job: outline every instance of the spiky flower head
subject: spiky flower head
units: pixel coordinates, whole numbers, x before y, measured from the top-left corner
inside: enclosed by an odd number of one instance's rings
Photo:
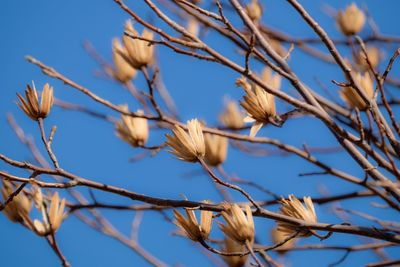
[[[23,223],[25,220],[29,219],[29,214],[32,207],[32,202],[28,197],[23,190],[12,198],[11,202],[7,203],[3,210],[4,214],[13,222]],[[3,180],[3,186],[1,190],[3,198],[3,203],[7,201],[12,195],[16,190],[15,186],[9,181]]]
[[[136,74],[136,69],[129,64],[129,56],[127,51],[125,47],[121,44],[119,39],[118,38],[114,38],[112,44],[112,56],[114,64],[114,68],[108,70],[108,74],[118,81],[122,83],[126,83],[132,79]]]
[[[231,100],[232,101],[227,102],[225,108],[221,114],[220,113],[219,119],[223,125],[232,129],[239,129],[243,127],[244,125],[244,120],[243,122],[244,117],[242,112],[240,111],[239,107],[236,102]]]
[[[305,221],[307,223],[313,223],[311,224],[317,223],[317,218],[314,207],[313,203],[310,197],[304,197],[303,200],[305,204],[304,206],[294,195],[289,195],[288,199],[282,199],[281,202],[280,213],[286,216]],[[289,236],[299,231],[297,236],[302,237],[308,237],[312,235],[312,233],[310,230],[306,229],[299,230],[297,225],[292,224],[287,222],[277,221],[278,226],[277,230],[283,232],[285,236]]]
[[[257,85],[253,83],[248,83],[244,77],[237,79],[236,84],[244,89],[246,94],[243,98],[245,100],[240,102],[241,106],[247,111],[248,115],[244,120],[246,122],[253,122],[250,133],[250,137],[254,137],[264,124],[274,120],[277,114],[276,112],[275,99],[274,95],[267,92]],[[262,75],[262,79],[265,84],[269,87],[275,90],[280,90],[281,77],[276,74],[274,76],[269,68],[264,68]]]
[[[348,104],[350,108],[354,108],[356,107],[361,111],[365,110],[369,107],[355,89],[349,86],[350,87],[345,87],[340,90],[340,95],[344,101]],[[367,98],[371,100],[374,96],[374,91],[373,82],[368,72],[366,72],[363,76],[360,72],[355,74],[355,79],[358,84],[364,92]]]
[[[36,219],[34,220],[34,224],[36,232],[40,235],[44,236],[50,234],[51,232],[55,233],[58,230],[67,214],[64,212],[65,206],[65,199],[60,200],[58,192],[56,192],[51,196],[50,207],[47,211],[45,207],[41,208],[43,220],[42,222]]]
[[[362,10],[359,9],[355,3],[350,4],[352,5],[347,6],[345,10],[339,10],[336,17],[336,22],[339,29],[344,35],[349,36],[359,33],[362,29],[365,23],[366,18]]]
[[[255,235],[253,216],[250,207],[248,206],[245,207],[246,213],[244,213],[242,209],[236,204],[228,204],[226,210],[221,212],[223,217],[226,222],[226,224],[219,223],[219,226],[226,236],[241,244],[245,244],[247,242],[252,243],[254,240],[254,233]]]
[[[204,135],[206,151],[205,155],[205,159],[208,164],[212,166],[217,166],[223,163],[225,160],[227,156],[228,143],[228,139],[225,137],[217,135],[211,134],[206,134],[208,133],[204,134]]]
[[[17,96],[20,102],[16,104],[24,111],[24,113],[28,116],[33,120],[37,121],[40,118],[46,118],[50,112],[54,101],[53,92],[53,88],[47,83],[44,85],[41,96],[41,100],[39,104],[38,94],[35,87],[34,83],[32,83],[32,87],[28,84],[25,93],[25,99],[17,92]]]
[[[185,209],[187,215],[186,219],[179,211],[175,210],[173,211],[175,216],[175,223],[185,234],[189,238],[194,241],[206,240],[211,232],[212,224],[212,211],[202,210],[201,212],[200,225],[198,222],[195,213],[193,209]]]
[[[127,115],[121,115],[121,121],[116,123],[116,132],[117,136],[129,144],[134,147],[143,146],[147,142],[149,135],[149,130],[148,123],[146,118],[129,116]],[[136,114],[140,116],[144,114],[143,110],[138,109]],[[122,106],[123,111],[128,111],[128,106]]]
[[[196,162],[200,159],[203,159],[205,155],[205,143],[202,130],[202,127],[200,123],[197,119],[193,119],[187,122],[187,126],[188,132],[178,125],[175,125],[172,131],[173,135],[166,134],[167,141],[167,145],[171,148],[170,152],[174,154],[178,159],[189,162]]]
[[[146,29],[144,29],[141,36],[144,40],[135,39],[129,36],[125,35],[123,37],[123,42],[129,56],[129,62],[133,68],[139,69],[144,66],[150,65],[154,60],[154,46],[149,41],[153,41],[153,33]],[[125,25],[125,32],[126,32],[134,36],[139,36],[137,31],[133,27],[133,26],[130,20],[128,20]]]

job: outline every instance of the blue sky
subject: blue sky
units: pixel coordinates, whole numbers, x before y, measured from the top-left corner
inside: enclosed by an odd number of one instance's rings
[[[23,92],[25,85],[33,80],[39,89],[48,81],[54,88],[56,97],[70,102],[86,105],[90,108],[116,116],[113,112],[95,103],[75,90],[42,74],[38,69],[24,60],[24,55],[31,55],[56,69],[73,80],[89,88],[94,92],[116,104],[128,103],[133,110],[137,107],[126,91],[117,84],[96,75],[99,66],[82,48],[83,41],[89,40],[105,59],[111,60],[111,41],[113,37],[121,36],[124,22],[128,17],[112,0],[90,1],[50,1],[46,0],[28,1],[5,1],[0,10],[0,30],[1,42],[0,57],[3,61],[0,73],[1,82],[0,127],[0,151],[14,159],[23,160],[32,160],[28,150],[18,140],[6,122],[6,113],[11,112],[27,133],[33,136],[39,145],[39,132],[35,124],[21,112],[15,104],[17,92]],[[212,199],[216,202],[220,200],[209,179],[204,175],[186,177],[192,172],[200,171],[200,166],[178,161],[165,151],[139,162],[130,163],[129,158],[143,152],[128,146],[114,135],[114,127],[109,123],[79,113],[68,111],[55,107],[45,123],[48,131],[53,124],[58,127],[53,146],[62,168],[86,178],[123,187],[133,191],[159,197],[181,199],[183,195],[194,200]],[[224,95],[238,100],[243,92],[234,85],[237,74],[213,63],[201,62],[176,54],[165,48],[157,48],[161,74],[168,89],[175,100],[183,121],[195,117],[205,119],[211,126],[217,122],[217,115],[222,109]],[[349,192],[355,188],[332,177],[298,177],[298,173],[317,169],[298,158],[277,156],[253,157],[240,153],[231,147],[224,169],[229,173],[253,180],[283,196],[290,194],[319,196],[318,188],[323,183],[331,193]],[[121,244],[92,230],[71,215],[63,224],[57,235],[62,251],[74,266],[146,266],[145,262]],[[168,264],[182,263],[186,266],[212,266],[195,244],[187,240],[172,236],[175,226],[164,220],[158,212],[144,213],[139,239],[141,244]],[[3,266],[58,266],[58,260],[45,241],[18,225],[10,223],[4,216],[0,214],[0,235],[2,239],[0,254]],[[291,144],[329,147],[335,145],[335,140],[322,125],[311,118],[290,121],[281,129],[268,127],[258,134],[280,139]],[[296,36],[313,37],[313,33],[285,1],[267,1],[263,21],[269,25]],[[302,79],[311,86],[316,86],[315,76],[334,93],[338,90],[329,81],[333,79],[343,79],[336,67],[326,66],[295,50],[289,63]],[[381,1],[365,1],[356,3],[365,3],[383,33],[400,36],[398,16],[399,2],[395,0],[387,0],[383,5]],[[295,252],[288,257],[288,261],[302,263],[294,266],[324,266],[336,260],[342,253],[306,252]],[[306,0],[303,4],[333,38],[340,37],[331,18],[324,13],[324,1]],[[130,212],[103,211],[122,233],[129,235],[134,214]],[[335,155],[318,155],[322,159],[356,175],[363,174],[343,152]],[[231,45],[218,39],[211,33],[205,39],[210,45],[239,63],[244,60],[231,51]],[[356,201],[354,203],[344,202],[346,207],[371,212],[385,219],[399,219],[395,215]],[[342,266],[357,266],[377,259],[369,254],[361,252],[352,254]],[[256,230],[262,243],[270,243],[268,233],[273,222],[257,220]],[[322,222],[341,223],[338,219],[329,212],[327,206],[316,207]],[[140,1],[126,1],[131,7],[145,17],[155,19]],[[127,204],[131,201],[95,192],[98,199],[107,202]],[[164,131],[151,131],[149,145],[160,144],[163,140]],[[335,8],[345,7],[351,1],[326,1]],[[0,161],[0,168],[22,176],[25,172],[12,169]],[[134,82],[139,89],[147,90],[140,74]],[[343,241],[342,235],[335,235],[325,243],[334,244]],[[286,105],[278,102],[278,109],[282,112],[289,110]],[[283,83],[283,90],[293,92],[288,83]],[[368,221],[354,219],[358,224],[369,225]],[[255,193],[255,199],[264,199],[266,195]],[[356,238],[347,239],[346,244],[359,242]],[[398,47],[385,45],[388,51],[393,51]],[[262,67],[254,63],[253,68],[259,72]],[[399,70],[396,66],[392,73],[397,77]],[[319,243],[314,237],[306,242]],[[400,251],[391,249],[390,254],[394,255]],[[366,36],[369,32],[368,27],[361,35]],[[315,263],[308,260],[311,255],[315,258]],[[164,27],[160,22],[156,21],[157,26]]]

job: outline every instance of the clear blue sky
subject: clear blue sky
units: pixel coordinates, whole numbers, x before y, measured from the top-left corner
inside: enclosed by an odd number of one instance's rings
[[[116,114],[100,106],[73,89],[44,75],[35,67],[24,60],[24,56],[29,54],[52,66],[73,80],[89,88],[94,92],[116,104],[128,103],[133,110],[136,106],[128,94],[119,85],[94,75],[99,66],[82,48],[83,41],[89,40],[102,56],[111,59],[111,41],[113,37],[121,36],[124,22],[128,17],[112,0],[90,1],[50,1],[46,0],[26,1],[3,1],[0,11],[1,60],[0,152],[18,160],[32,160],[29,152],[18,140],[6,122],[6,113],[11,112],[27,133],[32,135],[39,144],[38,128],[15,106],[16,92],[23,92],[26,84],[34,80],[39,89],[48,81],[54,88],[56,97],[73,103],[84,104],[94,109],[116,116]],[[55,107],[46,122],[48,130],[53,124],[58,126],[53,146],[63,169],[90,179],[124,187],[133,191],[159,197],[181,199],[183,195],[194,200],[210,199],[216,201],[221,201],[205,174],[187,178],[187,174],[200,171],[199,166],[178,161],[165,151],[154,157],[135,163],[129,163],[129,158],[144,151],[133,149],[115,137],[113,125],[86,115],[68,111]],[[164,48],[157,48],[163,78],[167,87],[174,98],[184,121],[194,117],[206,119],[209,124],[215,124],[226,94],[237,100],[243,93],[233,85],[238,75],[213,63],[198,62],[192,59],[178,55]],[[269,156],[265,157],[250,157],[242,154],[231,148],[224,168],[230,173],[254,180],[283,196],[290,194],[318,196],[318,186],[324,183],[331,193],[349,192],[355,189],[331,177],[317,177],[299,178],[298,173],[317,169],[294,157]],[[57,235],[62,250],[73,266],[147,266],[144,261],[118,242],[99,234],[79,221],[71,215],[63,224]],[[171,236],[176,227],[165,221],[159,213],[151,212],[144,215],[139,238],[140,244],[168,264],[181,263],[187,266],[212,266],[195,244],[185,239]],[[1,266],[58,266],[58,260],[45,241],[19,225],[10,223],[4,216],[0,214],[0,234],[2,243],[0,251]],[[334,146],[334,139],[321,125],[310,118],[289,121],[283,129],[268,128],[261,131],[260,135],[275,137],[299,146],[304,143],[311,146]],[[289,33],[299,36],[312,37],[312,33],[285,1],[266,1],[264,22]],[[306,83],[315,87],[314,77],[318,77],[334,94],[338,90],[328,81],[342,78],[338,70],[332,67],[324,67],[314,60],[295,51],[290,62],[293,68]],[[357,2],[367,4],[372,15],[383,33],[400,36],[398,13],[400,3],[395,0]],[[342,252],[295,252],[287,258],[298,266],[325,266],[339,258]],[[340,37],[332,20],[323,11],[323,1],[303,0],[304,5],[333,37]],[[103,211],[121,232],[129,235],[133,212]],[[320,155],[322,159],[356,175],[362,173],[343,152],[336,155]],[[346,207],[372,212],[384,219],[399,219],[393,215],[356,201],[354,203],[344,202]],[[377,259],[369,254],[360,252],[350,256],[342,266],[359,266]],[[257,219],[256,230],[262,243],[270,243],[268,234],[272,223]],[[210,35],[206,40],[219,51],[240,62],[240,58],[229,50],[230,46],[226,43],[226,49]],[[329,211],[327,206],[316,207],[321,222],[341,223]],[[146,18],[150,18],[150,13],[139,0],[126,2]],[[148,145],[162,143],[164,131],[152,131]],[[128,200],[120,198],[110,198],[96,192],[98,199],[106,202],[129,204]],[[350,1],[325,1],[336,8],[343,7]],[[337,244],[344,240],[337,234],[325,242],[329,244]],[[12,169],[0,161],[0,168],[21,175],[26,173]],[[139,89],[147,90],[140,76],[134,83]],[[310,238],[302,243],[320,243],[316,238]],[[345,244],[355,244],[360,241],[352,237]],[[368,221],[354,219],[357,224],[369,225]],[[287,110],[287,105],[277,104],[281,112]],[[255,193],[255,199],[264,199],[265,195]],[[283,90],[292,91],[288,84],[284,82]],[[399,250],[390,249],[390,255],[399,254]],[[397,47],[384,46],[393,52]],[[399,69],[395,68],[393,74],[397,75]],[[254,69],[261,70],[260,66],[254,65]],[[370,33],[367,28],[362,35]],[[310,261],[310,255],[316,260]]]

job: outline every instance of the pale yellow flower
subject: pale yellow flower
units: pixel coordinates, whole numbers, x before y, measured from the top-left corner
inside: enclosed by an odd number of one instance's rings
[[[365,23],[366,18],[362,10],[359,9],[355,3],[353,3],[349,6],[347,6],[345,10],[339,10],[337,15],[336,18],[336,22],[340,31],[345,35],[348,36],[353,35],[359,33],[362,29]]]
[[[121,115],[121,121],[116,123],[116,132],[117,136],[129,144],[134,147],[144,146],[148,139],[149,135],[149,130],[148,123],[146,118],[127,116],[129,115]],[[135,112],[139,115],[144,115],[144,111],[139,109]],[[128,106],[122,106],[123,110],[128,111]]]
[[[349,108],[353,108],[357,107],[361,111],[365,110],[369,107],[368,106],[354,88],[350,87],[345,87],[340,90],[340,95],[345,102],[351,107]],[[355,79],[356,81],[360,86],[366,95],[369,100],[373,99],[374,95],[374,91],[373,82],[368,72],[366,72],[363,76],[360,72],[355,74]]]
[[[261,18],[263,13],[263,9],[261,5],[258,0],[251,0],[251,2],[245,7],[247,15],[249,16],[249,18],[255,22],[258,22]]]
[[[187,25],[186,27],[188,32],[194,35],[194,36],[198,36],[200,28],[198,21],[192,17],[190,17],[187,23]]]
[[[29,214],[32,207],[31,201],[23,191],[20,191],[17,195],[13,197],[12,201],[7,204],[3,210],[4,214],[13,222],[17,222],[22,223],[27,219],[29,219]],[[4,203],[16,190],[15,186],[11,183],[3,179],[3,186],[1,190],[3,198]]]
[[[178,159],[185,161],[191,162],[195,162],[205,157],[205,143],[204,139],[201,125],[197,119],[194,119],[187,122],[188,133],[178,125],[175,125],[173,129],[172,128],[173,135],[166,134],[167,141],[166,143],[170,146],[172,150],[170,152],[174,154]]]
[[[225,160],[227,156],[228,143],[228,139],[225,137],[217,135],[209,134],[204,134],[204,135],[206,151],[205,155],[205,159],[208,164],[212,166],[217,166],[223,163]]]
[[[247,111],[248,115],[244,120],[246,122],[254,122],[253,126],[251,127],[250,136],[254,137],[264,124],[269,122],[275,118],[277,114],[276,112],[275,99],[274,95],[267,92],[260,87],[253,83],[249,84],[243,77],[237,80],[236,84],[244,89],[246,94],[243,98],[245,100],[240,102],[241,106]],[[279,90],[281,82],[281,77],[276,74],[274,76],[269,68],[264,68],[262,75],[262,79],[265,84],[272,89]]]
[[[125,47],[121,44],[118,38],[114,38],[112,44],[112,54],[114,65],[114,69],[109,70],[109,74],[117,80],[122,83],[125,83],[131,80],[136,74],[136,69],[131,66],[128,61],[129,60],[129,56],[127,51]]]
[[[129,62],[134,68],[139,69],[144,66],[146,66],[152,63],[154,59],[154,45],[150,44],[149,42],[144,40],[134,39],[124,34],[123,38],[123,42],[129,56]],[[125,25],[125,31],[130,34],[134,36],[139,36],[137,31],[134,29],[130,20],[128,20]],[[153,40],[153,33],[144,28],[141,37],[147,40]]]
[[[271,237],[274,244],[277,244],[283,242],[287,237],[284,232],[280,231],[279,232],[277,228],[273,228],[271,231]],[[297,239],[293,238],[291,239],[283,244],[284,245],[279,246],[278,249],[283,249],[288,250],[294,247],[296,240]],[[278,253],[284,254],[287,251],[278,251]]]
[[[289,195],[289,199],[282,199],[281,202],[280,213],[286,216],[292,217],[293,218],[302,220],[308,223],[314,224],[317,223],[317,217],[315,211],[314,206],[310,197],[304,197],[303,199],[305,206],[293,195]],[[278,226],[277,230],[283,232],[285,236],[289,236],[293,234],[298,231],[299,231],[298,226],[287,222],[277,221]],[[299,237],[307,237],[312,235],[311,231],[306,229],[302,229],[298,234]]]
[[[221,213],[223,217],[226,222],[226,224],[219,223],[219,226],[226,236],[243,245],[246,242],[252,243],[254,240],[254,233],[255,235],[253,216],[250,207],[248,206],[245,207],[246,215],[242,210],[237,204],[229,204],[226,211],[222,211]]]
[[[224,240],[224,244],[222,250],[223,252],[228,253],[243,253],[247,251],[246,246],[242,244],[240,244],[233,240],[227,237]],[[245,265],[247,261],[248,257],[248,253],[247,255],[240,257],[242,256],[224,256],[222,257],[223,259],[229,267],[241,267]]]
[[[64,212],[65,206],[65,199],[60,200],[58,192],[55,192],[52,197],[49,210],[47,215],[46,210],[44,206],[41,210],[42,212],[43,222],[36,219],[34,221],[34,225],[37,233],[44,236],[50,234],[51,232],[55,233],[58,230],[67,214]]]
[[[43,118],[47,117],[52,107],[54,100],[53,93],[53,89],[47,82],[44,86],[42,91],[40,105],[39,102],[38,95],[35,86],[33,82],[33,86],[27,85],[25,92],[26,100],[17,92],[17,96],[20,102],[16,104],[24,111],[24,113],[27,115],[33,120],[38,120],[39,118]]]
[[[188,218],[185,218],[181,213],[176,210],[173,211],[175,216],[175,224],[185,233],[187,237],[194,241],[205,240],[207,239],[211,231],[212,223],[212,211],[201,210],[200,225],[198,222],[195,213],[193,209],[185,209]]]
[[[366,51],[369,60],[373,69],[377,67],[380,62],[381,58],[381,53],[378,47],[367,46],[369,47],[366,47]],[[366,59],[364,52],[360,49],[354,56],[354,60],[356,64],[362,71],[366,71],[370,70],[370,68]]]
[[[221,114],[220,113],[219,119],[223,125],[229,128],[234,129],[240,129],[244,127],[244,123],[243,118],[244,120],[243,112],[240,111],[239,107],[236,102],[237,101],[230,101],[226,104],[225,108]]]

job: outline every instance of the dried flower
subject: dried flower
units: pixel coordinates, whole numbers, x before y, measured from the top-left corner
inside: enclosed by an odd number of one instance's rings
[[[173,135],[166,135],[167,139],[167,143],[172,149],[170,152],[174,154],[178,159],[185,161],[192,162],[196,162],[200,158],[204,158],[205,154],[205,144],[201,125],[197,119],[193,119],[187,122],[188,133],[178,125],[175,125],[173,129],[172,128]]]
[[[278,244],[284,241],[287,237],[283,232],[280,231],[279,232],[277,228],[273,228],[271,231],[271,234],[272,240],[274,244]],[[297,239],[293,238],[289,240],[282,245],[277,248],[280,249],[288,250],[292,248],[293,248],[294,245]],[[282,251],[278,250],[278,253],[284,254],[288,251]]]
[[[125,47],[121,44],[118,38],[114,38],[112,44],[112,55],[115,68],[108,71],[109,74],[117,80],[122,83],[125,83],[132,79],[136,74],[136,69],[131,66],[128,61],[129,60],[129,56],[127,51]]]
[[[251,1],[246,7],[246,11],[249,18],[255,22],[257,22],[261,19],[263,11],[263,9],[261,5],[258,1],[259,0],[251,0]]]
[[[244,119],[243,113],[239,110],[239,107],[235,101],[230,101],[226,104],[225,108],[221,114],[220,113],[219,119],[223,125],[229,128],[234,129],[239,129],[243,127],[244,123],[243,119]]]
[[[348,36],[356,34],[361,31],[365,23],[366,18],[365,17],[364,12],[359,9],[355,3],[353,3],[349,6],[347,6],[345,10],[339,10],[339,11],[336,18],[336,22],[338,26],[340,31],[345,35]]]
[[[304,197],[303,199],[305,206],[293,195],[289,195],[289,199],[282,199],[281,201],[282,205],[280,209],[280,213],[287,216],[305,221],[307,223],[317,223],[317,218],[314,207],[312,201],[310,197]],[[277,221],[278,226],[277,230],[283,232],[285,236],[289,236],[293,234],[299,230],[297,226],[293,224],[285,222]],[[298,234],[299,237],[307,237],[312,235],[311,231],[306,229],[302,229]]]
[[[373,69],[375,69],[378,65],[381,59],[381,53],[379,49],[380,48],[370,46],[366,48],[366,52],[369,60]],[[370,70],[370,68],[366,59],[366,57],[363,51],[359,50],[354,56],[354,60],[356,64],[362,71],[366,71]]]
[[[66,213],[64,213],[65,203],[65,199],[60,200],[58,192],[55,192],[52,197],[48,214],[44,206],[41,210],[42,211],[43,223],[36,219],[34,221],[34,225],[38,234],[43,236],[47,235],[52,232],[55,233],[60,227],[63,220],[66,216]]]
[[[44,86],[41,96],[41,101],[39,105],[38,95],[35,86],[33,82],[33,86],[27,85],[25,92],[26,100],[18,93],[17,94],[18,100],[19,98],[20,103],[16,103],[24,112],[27,115],[33,120],[37,121],[40,118],[46,118],[50,112],[54,101],[53,94],[53,89],[47,82]]]
[[[259,130],[263,125],[263,124],[275,119],[276,115],[275,99],[274,95],[268,93],[260,87],[253,83],[249,84],[243,77],[237,80],[236,84],[244,89],[246,94],[243,98],[245,100],[240,102],[241,106],[247,111],[248,115],[244,120],[246,122],[254,122],[253,126],[251,127],[250,136],[254,137]],[[272,75],[270,68],[265,68],[262,74],[262,79],[265,84],[272,89],[279,90],[281,81],[280,75]]]
[[[227,237],[224,240],[224,245],[222,249],[222,251],[226,252],[227,253],[242,253],[247,251],[245,246],[242,244],[240,244],[231,239]],[[241,267],[245,265],[247,261],[248,257],[248,254],[244,256],[223,256],[223,259],[229,267]]]
[[[340,94],[342,98],[351,108],[355,108],[356,107],[360,110],[366,110],[368,106],[354,88],[350,87],[345,87],[340,90]],[[368,99],[373,99],[374,95],[373,81],[372,80],[368,72],[367,72],[363,75],[360,74],[362,73],[356,73],[355,78],[356,81],[364,92]]]
[[[192,17],[190,17],[190,18],[187,22],[187,31],[195,36],[198,36],[199,30],[200,29],[198,21]]]
[[[228,139],[225,137],[217,135],[210,134],[206,134],[204,135],[206,151],[205,155],[205,159],[208,164],[212,166],[217,166],[224,162],[227,156],[228,143]]]
[[[144,66],[146,66],[152,63],[154,58],[154,46],[148,42],[151,40],[153,40],[153,33],[144,28],[141,37],[145,39],[149,41],[145,41],[145,40],[134,39],[129,36],[125,35],[123,37],[123,42],[128,53],[129,57],[129,62],[134,68],[139,69]],[[130,20],[128,20],[125,25],[125,31],[130,34],[134,36],[138,36],[138,32],[134,29]]]
[[[245,207],[246,215],[242,210],[237,204],[231,204],[227,207],[227,211],[222,211],[221,213],[223,217],[227,224],[225,225],[220,222],[219,226],[226,236],[243,245],[246,242],[252,243],[254,240],[254,223],[252,213],[250,207],[248,206]]]
[[[116,123],[116,132],[117,136],[129,144],[134,147],[142,146],[146,143],[148,139],[149,133],[148,123],[146,118],[127,116],[129,115],[121,115],[121,121]],[[140,109],[135,112],[139,115],[143,115],[145,113]],[[123,111],[128,111],[128,106],[122,106]]]
[[[212,211],[201,210],[201,214],[200,223],[199,225],[195,213],[193,209],[185,209],[188,218],[185,218],[181,213],[176,210],[173,211],[175,216],[175,224],[185,233],[187,237],[194,241],[205,240],[207,239],[211,231],[212,223]]]
[[[32,188],[32,192],[33,200],[35,207],[39,210],[41,210],[43,207],[43,197],[42,192],[40,187],[34,184]]]
[[[4,214],[13,222],[17,222],[21,223],[25,221],[29,216],[30,211],[32,206],[31,201],[23,191],[20,191],[17,195],[13,197],[12,201],[7,204],[3,210]],[[13,184],[3,179],[3,186],[1,190],[4,202],[13,194],[16,189]]]

